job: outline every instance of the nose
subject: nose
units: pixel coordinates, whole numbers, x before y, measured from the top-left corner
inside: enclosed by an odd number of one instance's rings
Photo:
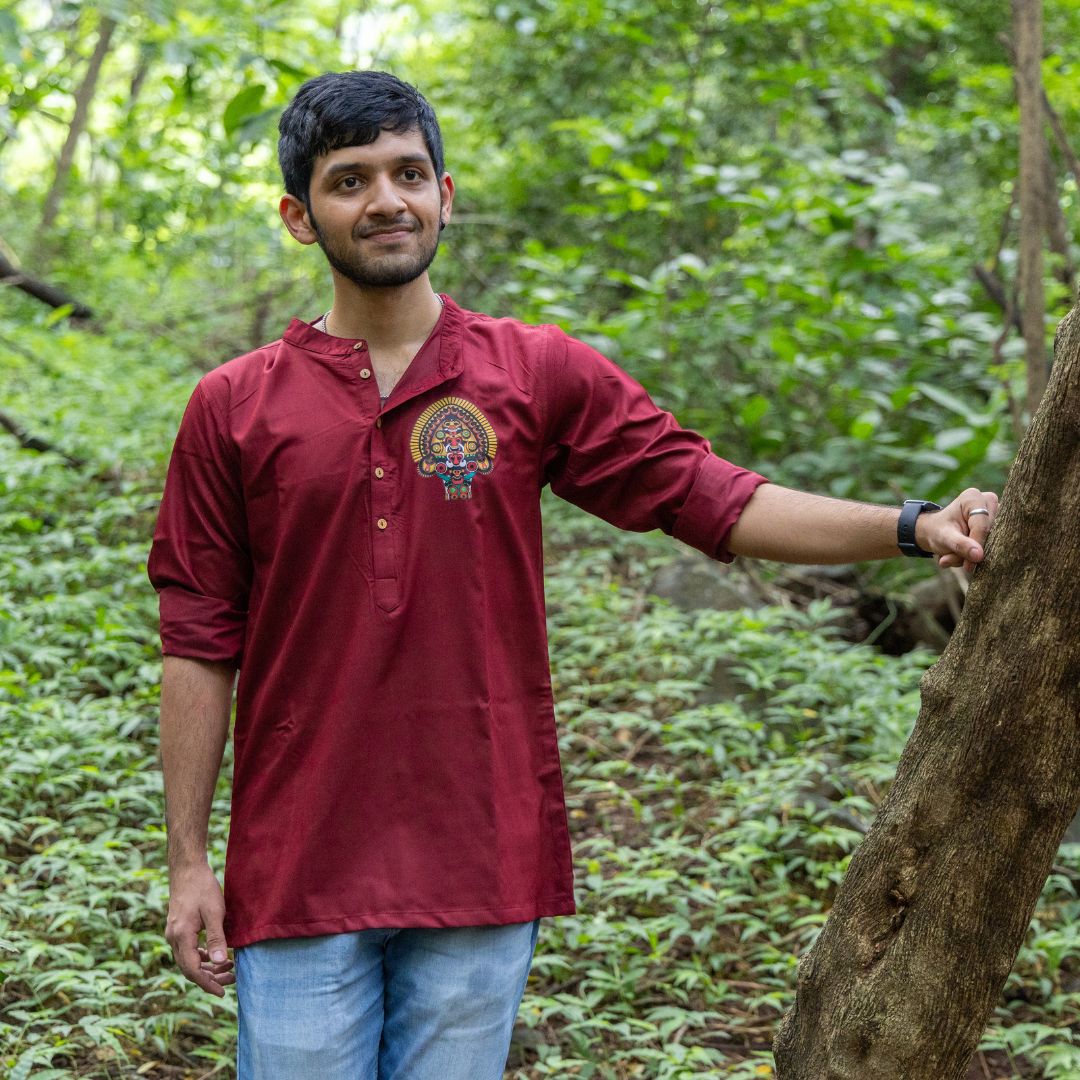
[[[375,216],[396,217],[402,213],[407,207],[391,176],[380,174],[372,180],[369,189],[369,198],[367,206],[368,213]]]

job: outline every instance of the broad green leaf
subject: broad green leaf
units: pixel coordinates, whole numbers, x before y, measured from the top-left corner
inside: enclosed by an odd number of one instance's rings
[[[266,92],[266,87],[259,83],[254,83],[247,86],[231,99],[225,109],[223,116],[223,125],[227,136],[231,136],[244,122],[259,112]]]

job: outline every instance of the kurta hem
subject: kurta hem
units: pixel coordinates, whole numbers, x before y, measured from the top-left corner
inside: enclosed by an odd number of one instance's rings
[[[452,909],[434,912],[380,912],[262,925],[227,936],[229,947],[239,948],[259,941],[280,938],[319,936],[373,929],[431,928],[502,925],[533,921],[538,918],[576,914],[576,906],[573,898],[562,897],[517,907]]]

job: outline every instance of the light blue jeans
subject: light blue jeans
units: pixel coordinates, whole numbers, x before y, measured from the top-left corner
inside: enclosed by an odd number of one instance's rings
[[[268,940],[235,950],[239,1011],[238,1080],[501,1080],[515,1020],[537,941],[538,921],[505,926],[423,929],[379,929],[317,937]]]

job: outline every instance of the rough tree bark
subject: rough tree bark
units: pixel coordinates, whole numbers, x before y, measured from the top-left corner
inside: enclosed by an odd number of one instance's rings
[[[1019,278],[1021,294],[1021,322],[1026,345],[1028,404],[1029,415],[1033,416],[1046,387],[1047,369],[1042,239],[1044,211],[1044,168],[1045,162],[1041,68],[1042,52],[1042,0],[1013,0],[1013,20],[1015,43],[1015,78],[1020,115],[1020,229]]]
[[[921,712],[885,803],[850,865],[828,921],[799,969],[796,1003],[781,1025],[775,1048],[779,1080],[960,1080],[1015,959],[1063,833],[1080,805],[1080,544],[1075,527],[1080,518],[1080,308],[1075,308],[1059,327],[1050,385],[1012,468],[984,562],[974,573],[962,617],[940,661],[923,677]]]

